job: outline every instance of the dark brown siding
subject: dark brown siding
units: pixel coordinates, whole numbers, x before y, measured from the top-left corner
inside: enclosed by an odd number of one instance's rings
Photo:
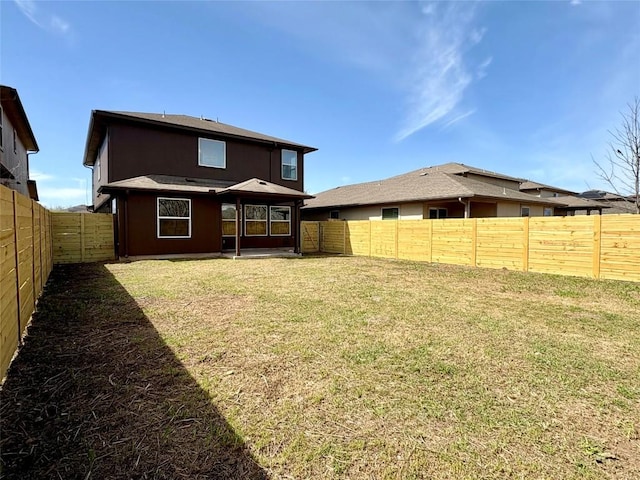
[[[239,182],[255,177],[298,190],[303,192],[303,154],[298,152],[298,181],[281,180],[281,149],[265,145],[258,145],[247,142],[234,141],[210,135],[206,137],[226,141],[226,169],[198,166],[198,134],[167,129],[152,129],[129,124],[119,123],[110,126],[109,133],[110,182],[151,174],[174,175],[187,177],[225,180]]]
[[[208,253],[221,251],[221,240],[220,203],[211,197],[199,196],[190,197],[192,201],[192,222],[191,239],[177,239],[157,238],[157,200],[158,196],[173,198],[190,198],[183,195],[164,195],[131,193],[127,198],[126,206],[119,210],[119,217],[126,223],[127,229],[125,239],[124,229],[120,228],[120,255],[150,255],[196,253]],[[125,252],[122,245],[128,241],[128,247]]]

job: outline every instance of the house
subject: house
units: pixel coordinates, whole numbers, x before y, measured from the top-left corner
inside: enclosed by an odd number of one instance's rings
[[[300,252],[300,210],[303,200],[312,197],[303,192],[304,155],[313,152],[315,148],[203,118],[179,115],[94,110],[91,115],[83,163],[93,170],[93,211],[116,214],[118,252],[121,257],[147,255],[211,253],[234,249],[239,256],[242,248],[290,248]]]
[[[581,197],[578,193],[528,180],[521,182],[519,189],[522,192],[537,196],[541,198],[554,198],[559,204],[555,209],[555,215],[561,216],[574,215],[577,213],[590,215],[593,210],[602,215],[603,209],[609,209],[610,206],[591,199]]]
[[[578,197],[592,201],[596,201],[600,204],[607,206],[608,210],[604,213],[617,214],[622,214],[629,213],[633,214],[637,213],[635,206],[635,198],[633,195],[625,196],[601,190],[594,190],[596,189],[583,192]]]
[[[0,184],[1,184],[35,200],[38,200],[37,188],[35,181],[29,179],[29,154],[37,153],[39,149],[17,90],[8,86],[0,85]]]
[[[351,220],[382,219],[420,219],[534,216],[553,215],[556,208],[563,205],[554,198],[540,197],[521,192],[520,184],[525,180],[457,163],[446,164],[424,168],[383,180],[339,187],[316,194],[314,198],[307,201],[303,210],[303,219],[308,220],[323,220],[330,218]]]

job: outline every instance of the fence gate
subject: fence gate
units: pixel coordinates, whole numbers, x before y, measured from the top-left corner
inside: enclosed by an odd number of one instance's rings
[[[315,253],[320,252],[320,222],[306,221],[301,222],[302,230],[302,253]]]

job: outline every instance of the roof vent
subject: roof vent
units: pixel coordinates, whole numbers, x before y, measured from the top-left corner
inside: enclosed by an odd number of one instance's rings
[[[257,182],[261,185],[267,185],[267,183],[263,181],[262,181]]]
[[[195,179],[187,178],[185,178],[185,181],[188,182],[195,183],[196,181]]]
[[[428,174],[428,172],[424,172],[420,173],[420,176],[427,176]]]

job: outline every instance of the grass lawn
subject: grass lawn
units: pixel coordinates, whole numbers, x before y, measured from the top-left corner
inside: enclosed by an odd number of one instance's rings
[[[175,442],[197,422],[205,423],[197,405],[208,404],[227,423],[225,429],[203,429],[193,448],[207,451],[209,442],[245,449],[261,470],[244,476],[280,478],[428,479],[535,478],[546,479],[595,478],[640,479],[640,284],[352,257],[312,257],[303,259],[164,261],[148,261],[100,266],[118,282],[106,284],[90,275],[80,296],[67,293],[66,306],[73,300],[77,318],[110,317],[87,331],[87,355],[100,355],[98,343],[118,325],[136,325],[125,310],[135,308],[177,361],[147,361],[156,351],[145,334],[130,332],[120,337],[125,344],[111,348],[115,359],[133,352],[131,363],[109,370],[109,361],[90,380],[94,397],[122,387],[120,395],[137,394],[119,407],[124,411],[154,411],[160,425],[147,421],[145,437],[165,435],[162,441]],[[77,424],[91,452],[85,472],[100,471],[100,463],[114,462],[107,427],[121,424],[111,419],[90,434],[91,415],[85,424]],[[198,389],[173,387],[170,378],[181,368]],[[134,417],[110,409],[101,416],[94,408],[96,419],[118,414],[121,422],[132,423]],[[146,387],[144,395],[158,395],[143,410],[135,403]],[[122,289],[134,302],[114,302],[114,289]],[[136,460],[136,439],[129,450],[118,450],[118,455]],[[57,304],[44,303],[44,313],[54,314]],[[122,434],[124,445],[138,434]],[[59,304],[63,305],[64,292],[56,292]],[[102,448],[96,435],[103,428]]]

